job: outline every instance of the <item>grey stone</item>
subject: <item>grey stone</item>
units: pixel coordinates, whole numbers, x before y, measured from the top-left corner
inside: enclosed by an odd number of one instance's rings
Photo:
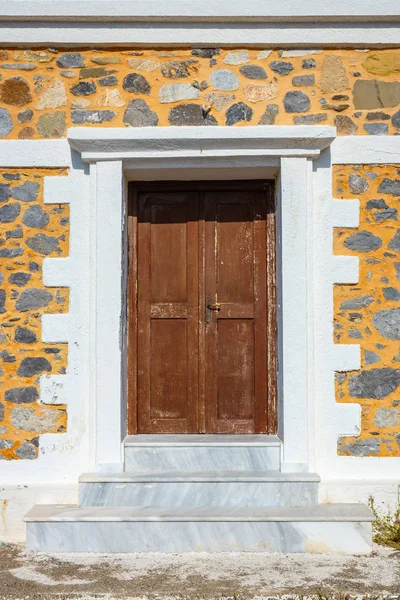
[[[285,94],[283,101],[285,110],[288,114],[289,113],[307,112],[311,106],[309,97],[305,93],[301,91],[290,91]]]
[[[13,128],[13,121],[11,116],[9,112],[6,108],[2,107],[0,107],[0,138],[6,137],[12,130]]]
[[[160,88],[159,93],[159,97],[160,103],[172,103],[177,102],[183,100],[191,100],[198,99],[200,95],[199,89],[190,84],[171,83],[173,84],[165,84]]]
[[[16,309],[21,312],[24,312],[29,310],[41,308],[47,306],[52,301],[53,297],[51,293],[45,290],[38,288],[30,288],[23,291],[17,300],[16,305]]]
[[[269,67],[275,72],[281,75],[286,75],[290,73],[293,69],[294,68],[291,62],[281,61],[273,61],[269,63]]]
[[[87,96],[92,94],[96,92],[97,88],[95,83],[93,82],[82,81],[70,88],[71,93],[76,96]]]
[[[367,179],[355,173],[351,173],[348,178],[349,189],[352,194],[358,194],[366,192],[369,188]]]
[[[396,107],[400,102],[400,82],[387,82],[376,80],[357,80],[353,88],[353,100],[355,109],[371,109],[387,107]]]
[[[5,408],[4,404],[0,402],[0,420],[1,422],[4,418]]]
[[[385,367],[387,368],[378,368],[362,371],[361,374],[349,378],[348,388],[350,396],[354,398],[363,398],[380,399],[384,398],[397,389],[400,384],[400,371],[396,369]]]
[[[345,444],[340,444],[339,449],[343,451],[347,452],[353,456],[361,457],[365,457],[373,455],[378,455],[380,451],[380,440],[375,438],[369,439],[364,439],[349,443]]]
[[[38,196],[40,187],[39,183],[30,181],[26,181],[26,182],[19,186],[14,187],[12,190],[12,197],[17,200],[25,202],[32,202],[36,200]]]
[[[6,292],[4,289],[0,289],[0,313],[2,314],[6,312],[5,302],[6,300]]]
[[[164,77],[172,79],[189,77],[192,72],[197,72],[198,70],[199,61],[194,59],[181,60],[183,61],[174,60],[167,63],[163,63],[161,66],[161,71]]]
[[[59,417],[59,412],[51,409],[42,409],[39,414],[35,414],[35,410],[33,408],[23,407],[15,407],[12,412],[11,417],[11,421],[14,427],[17,429],[25,431],[31,431],[39,433],[44,433],[53,430]]]
[[[302,68],[305,69],[312,69],[316,67],[316,63],[315,59],[311,58],[307,58],[309,59],[304,59],[302,62]]]
[[[232,50],[227,53],[225,57],[223,62],[230,65],[237,65],[242,64],[249,61],[250,57],[247,51],[245,50]]]
[[[1,286],[4,282],[4,273],[0,271],[0,284]]]
[[[392,116],[392,120],[391,121],[393,126],[396,130],[400,130],[400,110],[399,110]]]
[[[84,58],[82,54],[78,52],[72,52],[70,53],[62,54],[57,58],[56,62],[58,67],[63,68],[69,68],[84,67]]]
[[[386,428],[395,426],[400,425],[400,409],[394,408],[388,408],[382,407],[378,408],[375,414],[373,424],[379,427]]]
[[[226,125],[232,125],[238,122],[243,121],[247,122],[251,121],[253,114],[253,110],[249,106],[242,102],[234,104],[226,111]]]
[[[77,124],[89,123],[94,124],[106,122],[109,122],[118,115],[116,112],[109,110],[71,110],[72,123]]]
[[[34,343],[38,340],[37,339],[36,333],[25,327],[17,326],[15,333],[15,341],[19,343],[27,344]]]
[[[364,125],[364,129],[366,130],[369,135],[387,135],[388,133],[388,125],[385,123],[368,123]]]
[[[396,277],[399,281],[400,279],[400,262],[395,262],[394,264],[396,272]]]
[[[376,209],[387,209],[388,205],[386,204],[385,200],[381,199],[372,199],[367,202],[366,207],[367,210]]]
[[[22,221],[26,226],[34,228],[44,228],[49,222],[50,218],[48,214],[43,209],[39,204],[35,205],[31,205],[25,212],[22,218]]]
[[[6,231],[6,239],[12,238],[14,239],[23,237],[23,233],[22,229],[18,224],[15,229]]]
[[[33,250],[43,255],[48,255],[54,251],[59,251],[59,243],[57,238],[45,235],[46,234],[36,234],[35,236],[27,238],[26,245]]]
[[[11,193],[10,186],[9,184],[0,183],[0,202],[6,202],[11,197]]]
[[[385,209],[380,211],[376,211],[374,214],[376,221],[381,222],[388,220],[392,220],[397,221],[398,219],[398,212],[397,208],[387,208]]]
[[[344,135],[354,135],[358,132],[358,127],[354,121],[350,117],[343,115],[336,115],[334,121],[334,123],[337,128],[339,134]]]
[[[62,111],[55,111],[57,112],[44,114],[40,116],[37,122],[37,127],[39,134],[46,138],[58,138],[63,137],[66,127],[66,113]]]
[[[27,109],[23,111],[22,110],[19,114],[18,112],[18,122],[23,123],[30,122],[33,117],[34,114],[32,110],[31,109]]]
[[[398,229],[396,233],[389,243],[388,246],[389,249],[394,250],[400,252],[400,229]]]
[[[279,111],[279,106],[276,104],[271,104],[267,105],[265,112],[264,112],[259,121],[259,125],[271,125],[275,124],[276,116],[278,115]]]
[[[14,221],[19,216],[21,208],[19,204],[15,203],[10,203],[4,205],[0,207],[0,223],[9,223]]]
[[[17,371],[17,375],[21,377],[31,377],[35,375],[39,374],[45,371],[47,372],[51,372],[52,368],[48,360],[42,357],[27,357],[22,360],[20,365]]]
[[[348,334],[350,338],[355,339],[360,339],[363,337],[361,331],[357,329],[352,329],[351,327],[348,331]]]
[[[123,119],[124,123],[134,127],[158,126],[158,117],[156,113],[152,111],[144,100],[140,99],[130,101],[124,113]]]
[[[218,91],[233,91],[238,89],[240,84],[239,78],[232,72],[226,69],[219,69],[212,72],[210,78],[210,82],[214,89]]]
[[[31,279],[31,275],[27,273],[20,272],[16,272],[16,273],[11,274],[8,279],[8,281],[14,285],[17,285],[18,287],[22,287],[26,285],[29,281]]]
[[[20,256],[25,252],[22,248],[11,248],[13,249],[5,248],[1,248],[0,251],[0,258],[14,258]]]
[[[387,339],[398,340],[400,339],[400,308],[396,308],[392,309],[382,310],[375,313],[372,320],[372,323],[383,337]]]
[[[217,120],[211,115],[209,113],[205,114],[201,106],[196,104],[191,104],[182,104],[172,108],[169,114],[169,123],[172,125],[198,125],[211,126],[218,125]]]
[[[400,180],[393,180],[388,178],[384,178],[381,182],[379,186],[378,191],[380,193],[390,194],[396,196],[400,196]]]
[[[40,270],[39,264],[33,261],[30,261],[29,264],[29,268],[30,272],[36,272]]]
[[[15,450],[15,454],[21,459],[30,460],[36,459],[37,457],[37,451],[38,453],[37,447],[31,443],[27,441],[25,441]]]
[[[257,79],[255,80],[267,79],[267,74],[265,70],[261,66],[255,65],[245,65],[239,68],[239,70],[242,75],[249,79]]]
[[[296,76],[292,78],[292,85],[296,87],[303,87],[301,86],[307,87],[315,85],[315,79],[314,75],[299,75],[301,76]]]
[[[98,67],[94,67],[90,67],[82,68],[79,74],[79,79],[84,79],[104,77],[112,74],[116,72],[115,70],[108,70],[102,66]]]
[[[6,390],[5,395],[5,400],[12,403],[25,404],[35,402],[39,399],[39,395],[38,390],[35,386],[27,386],[23,387],[19,387]]]
[[[348,237],[344,242],[344,244],[348,249],[361,252],[370,252],[374,250],[379,249],[382,245],[382,240],[368,231],[360,231]]]
[[[391,116],[387,113],[380,111],[376,112],[368,112],[366,115],[366,120],[369,121],[389,120]]]
[[[14,443],[13,441],[4,439],[0,439],[0,450],[5,450],[9,449],[13,447]]]
[[[364,363],[367,365],[375,364],[381,361],[381,360],[380,356],[376,353],[372,351],[368,350],[364,350]]]
[[[126,75],[123,81],[123,89],[131,93],[138,94],[146,94],[146,95],[150,94],[151,89],[150,85],[144,76],[137,73],[130,73]]]
[[[374,297],[369,295],[364,295],[342,302],[340,306],[340,310],[357,310],[361,308],[367,307],[374,301]]]
[[[193,57],[194,56],[195,56],[203,58],[212,58],[212,57],[220,54],[220,49],[218,48],[202,48],[198,49],[192,49],[191,53]]]
[[[101,79],[100,78],[98,82],[102,87],[114,86],[118,84],[118,80],[116,76],[108,76]]]
[[[0,65],[1,69],[16,70],[20,70],[31,71],[37,69],[36,65],[35,65],[28,63],[5,63]]]
[[[323,122],[327,120],[327,116],[328,115],[319,113],[320,114],[304,115],[298,115],[294,116],[293,121],[295,125],[312,125],[314,124]]]

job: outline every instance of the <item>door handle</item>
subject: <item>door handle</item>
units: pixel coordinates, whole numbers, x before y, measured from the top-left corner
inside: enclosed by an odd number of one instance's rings
[[[221,304],[217,302],[212,304],[210,296],[206,296],[205,301],[205,318],[206,324],[210,324],[212,320],[212,315],[211,311],[219,311],[221,308]]]

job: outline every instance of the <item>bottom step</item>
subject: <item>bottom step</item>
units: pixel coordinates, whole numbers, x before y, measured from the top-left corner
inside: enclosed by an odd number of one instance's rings
[[[27,549],[31,551],[56,552],[92,552],[105,553],[128,552],[233,552],[328,553],[354,554],[371,552],[373,515],[367,507],[361,504],[326,504],[313,507],[283,508],[189,508],[167,509],[132,507],[93,507],[81,508],[64,505],[37,505],[24,517],[27,524]]]

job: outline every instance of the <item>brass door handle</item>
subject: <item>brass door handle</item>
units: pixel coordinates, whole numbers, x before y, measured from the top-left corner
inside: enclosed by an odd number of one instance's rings
[[[211,310],[219,311],[221,307],[221,304],[219,303],[216,303],[212,304],[208,304],[208,309]]]
[[[206,296],[205,301],[205,320],[206,324],[210,324],[212,321],[212,315],[211,311],[218,311],[222,308],[220,303],[213,303],[212,304],[210,296]]]

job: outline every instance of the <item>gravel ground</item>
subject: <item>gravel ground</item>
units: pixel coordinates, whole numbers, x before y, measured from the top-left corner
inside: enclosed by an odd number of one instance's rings
[[[332,597],[342,600],[349,596],[368,599],[385,598],[400,600],[400,552],[375,546],[372,556],[316,555],[288,555],[259,553],[181,554],[117,554],[111,555],[79,554],[26,554],[23,546],[1,545],[0,550],[0,600],[95,599],[109,600],[142,599],[180,599],[184,600],[219,599],[246,600],[252,598],[259,600],[286,595],[285,600],[307,596],[320,600]]]

